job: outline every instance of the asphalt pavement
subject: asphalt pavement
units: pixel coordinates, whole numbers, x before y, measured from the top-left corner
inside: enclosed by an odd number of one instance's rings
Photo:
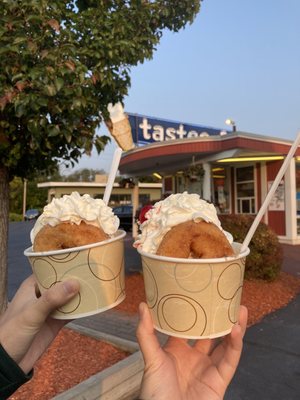
[[[23,254],[25,249],[31,246],[30,236],[30,232],[34,224],[34,221],[28,221],[26,222],[13,222],[9,224],[8,258],[8,299],[11,300],[11,299],[22,282],[22,281],[32,273],[31,268],[29,262]]]
[[[244,348],[239,367],[225,396],[224,400],[300,400],[300,294],[295,299],[285,307],[268,315],[259,323],[248,328],[245,336]],[[10,223],[9,230],[8,283],[9,298],[11,298],[20,284],[31,272],[29,264],[23,253],[24,249],[30,246],[30,232],[33,222]],[[102,314],[92,317],[83,318],[76,321],[77,328],[86,327],[100,331],[112,337],[116,336],[129,342],[136,342],[135,333],[137,317],[127,316],[114,310],[110,310]],[[300,246],[283,245],[284,255],[283,270],[296,276],[300,277]],[[131,234],[127,234],[125,241],[125,261],[127,274],[141,270],[140,256],[132,246]]]

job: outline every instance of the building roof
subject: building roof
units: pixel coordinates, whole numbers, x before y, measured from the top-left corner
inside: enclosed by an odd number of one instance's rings
[[[89,188],[105,188],[107,184],[108,183],[98,182],[64,182],[58,181],[60,182],[46,182],[38,183],[38,188],[53,188],[64,187],[69,188],[73,187],[84,188],[84,187]],[[139,188],[144,188],[148,189],[155,188],[161,188],[163,184],[159,183],[143,183],[139,182],[138,184]],[[120,187],[119,183],[115,183],[114,182],[113,187],[118,188]]]
[[[136,175],[144,175],[156,172],[165,174],[172,173],[188,166],[193,162],[212,162],[229,157],[270,156],[278,155],[285,156],[289,151],[292,141],[273,137],[258,135],[240,131],[221,136],[213,136],[181,139],[158,142],[139,147],[123,154],[121,160],[119,169],[121,174]],[[300,157],[300,146],[295,154]]]

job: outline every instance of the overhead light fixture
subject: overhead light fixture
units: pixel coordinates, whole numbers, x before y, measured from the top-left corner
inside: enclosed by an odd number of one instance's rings
[[[211,177],[218,179],[224,179],[225,177],[225,175],[216,175],[218,174],[214,175]]]
[[[225,122],[226,125],[231,125],[232,127],[232,131],[235,132],[236,130],[236,124],[234,120],[230,119],[226,119]]]
[[[285,158],[282,156],[254,156],[252,157],[244,157],[228,158],[217,160],[217,163],[221,163],[236,162],[240,162],[259,161],[272,161],[281,160]]]
[[[300,156],[297,156],[296,159],[297,162],[300,162]]]
[[[159,174],[155,172],[154,171],[153,176],[154,176],[159,179],[162,179],[162,176]]]
[[[214,172],[223,171],[224,169],[224,167],[215,167],[217,168],[212,168],[213,173]]]

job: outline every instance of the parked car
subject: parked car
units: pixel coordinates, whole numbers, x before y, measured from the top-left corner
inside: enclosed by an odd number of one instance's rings
[[[25,221],[33,220],[38,218],[40,214],[40,213],[38,209],[28,209],[25,213],[24,217]]]
[[[127,231],[129,231],[132,229],[133,207],[132,205],[121,205],[117,207],[112,208],[115,215],[119,217],[120,221],[120,228],[122,228]]]

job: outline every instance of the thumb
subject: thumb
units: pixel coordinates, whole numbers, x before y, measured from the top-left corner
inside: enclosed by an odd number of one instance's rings
[[[152,320],[148,306],[144,303],[139,304],[139,316],[140,318],[136,333],[137,339],[143,355],[145,364],[150,363],[154,356],[161,348],[160,344],[155,334]]]
[[[24,309],[17,312],[7,321],[5,326],[0,331],[0,339],[2,345],[10,356],[18,363],[19,363],[27,352],[37,333],[40,332],[49,314],[57,308],[67,303],[79,290],[79,282],[75,280],[69,280],[64,282],[59,282],[46,291],[38,298],[34,298],[32,302],[32,294],[29,295],[26,289],[23,293],[23,301],[25,304]],[[44,344],[38,346],[39,351],[35,351],[35,355],[30,358],[37,359],[43,351],[47,343],[47,346],[53,338],[45,331],[43,340]],[[63,325],[56,323],[56,328],[52,331],[52,335],[55,335],[57,330]],[[30,368],[24,367],[28,372],[32,367],[32,362],[29,362]],[[27,286],[34,291],[34,285]],[[30,297],[30,302],[26,301]]]
[[[39,298],[33,304],[31,308],[25,311],[28,311],[28,315],[23,317],[28,318],[28,322],[31,320],[32,325],[40,326],[55,309],[64,305],[75,296],[75,294],[79,292],[80,286],[79,282],[74,279],[70,279],[63,282],[59,282],[54,285],[50,288],[43,292]]]

